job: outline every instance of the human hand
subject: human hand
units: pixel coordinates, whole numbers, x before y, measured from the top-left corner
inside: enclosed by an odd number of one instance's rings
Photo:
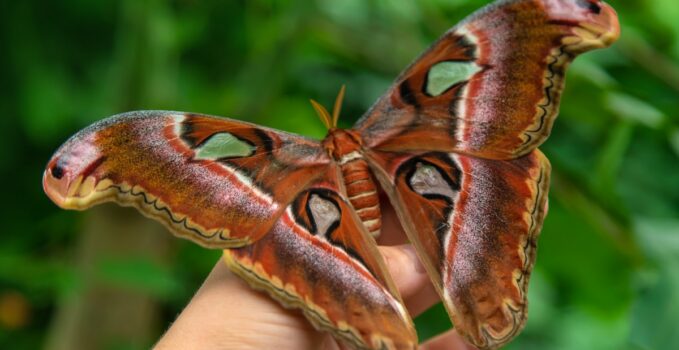
[[[335,340],[326,332],[319,332],[306,320],[298,310],[286,309],[263,293],[252,289],[242,280],[230,272],[224,263],[220,260],[191,301],[156,345],[155,349],[234,349],[321,350],[339,349]],[[410,244],[393,245],[403,242],[404,236],[392,211],[387,208],[383,219],[384,223],[380,240],[380,251],[411,315],[416,316],[438,302],[439,298]],[[430,350],[470,350],[474,348],[466,344],[453,329],[422,344],[419,349]]]

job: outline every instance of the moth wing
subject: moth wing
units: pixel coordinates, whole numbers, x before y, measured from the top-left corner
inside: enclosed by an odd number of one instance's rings
[[[231,270],[245,279],[252,287],[266,291],[285,306],[302,310],[305,315],[318,329],[330,332],[338,339],[357,349],[416,349],[417,337],[411,320],[385,267],[374,240],[366,230],[346,198],[341,194],[337,173],[329,169],[327,176],[313,183],[294,198],[265,236],[253,244],[241,248],[225,250],[224,257]]]
[[[355,125],[369,148],[390,151],[424,150],[465,153],[488,159],[509,159],[528,154],[548,137],[557,114],[567,66],[579,54],[592,49],[608,46],[619,37],[619,25],[615,11],[609,5],[597,0],[570,1],[566,0],[515,0],[497,2],[478,11],[447,32],[402,73],[388,91]]]
[[[537,150],[517,159],[501,161],[484,159],[451,153],[427,152],[412,154],[399,154],[391,152],[373,152],[370,157],[376,176],[395,209],[400,221],[439,293],[458,333],[464,336],[473,344],[482,349],[496,348],[510,341],[523,327],[526,317],[528,280],[534,263],[536,243],[547,208],[550,165],[542,153]]]
[[[64,208],[81,210],[105,201],[113,201],[126,206],[134,206],[146,215],[164,223],[173,233],[207,247],[224,248],[245,245],[257,240],[267,232],[295,196],[326,169],[330,160],[317,142],[293,135],[230,119],[179,112],[155,111],[143,111],[123,114],[100,121],[78,133],[61,146],[49,162],[44,174],[43,185],[46,192],[55,203]]]

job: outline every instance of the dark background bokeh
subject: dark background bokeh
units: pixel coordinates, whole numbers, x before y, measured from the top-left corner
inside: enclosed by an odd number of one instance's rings
[[[41,191],[42,169],[53,151],[74,132],[96,120],[128,110],[159,109],[190,111],[227,116],[320,138],[325,131],[307,101],[310,97],[330,106],[341,83],[348,85],[341,124],[346,128],[383,93],[400,70],[449,27],[485,2],[458,0],[403,1],[399,0],[233,1],[135,1],[33,1],[0,1],[0,166],[4,191],[0,207],[0,349],[70,348],[137,349],[149,347],[191,296],[220,255],[164,235],[164,229],[128,209],[107,205],[85,213],[60,211]],[[537,263],[530,288],[530,317],[525,331],[508,348],[513,349],[679,349],[679,97],[679,7],[675,0],[612,2],[621,17],[622,37],[613,48],[580,57],[569,71],[561,112],[551,137],[542,148],[555,167],[548,215],[540,241]],[[423,339],[449,327],[443,311],[438,307],[416,320]]]

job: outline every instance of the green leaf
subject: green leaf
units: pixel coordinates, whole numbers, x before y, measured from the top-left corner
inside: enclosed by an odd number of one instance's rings
[[[102,282],[106,282],[121,287],[125,287],[141,291],[149,294],[153,296],[165,299],[179,292],[181,288],[169,270],[161,265],[145,257],[133,257],[127,256],[119,258],[109,258],[101,259],[97,265],[97,276]]]
[[[631,272],[631,264],[616,245],[619,244],[606,232],[602,232],[600,227],[594,227],[592,221],[580,215],[580,209],[576,207],[566,207],[558,200],[552,200],[547,218],[539,240],[537,263],[550,277],[552,283],[557,286],[562,302],[600,315],[620,313],[627,309],[632,298],[632,291],[630,286]]]
[[[414,319],[419,340],[424,341],[444,332],[453,327],[443,305],[440,303],[426,311]]]
[[[645,251],[654,264],[647,273],[647,277],[641,291],[640,297],[635,304],[632,319],[631,341],[643,349],[679,349],[679,333],[676,328],[679,323],[679,219],[662,220],[639,218],[636,224],[639,239]]]
[[[624,93],[610,92],[607,96],[606,103],[607,107],[614,113],[623,118],[637,122],[651,128],[658,128],[664,121],[666,117],[660,110],[640,99]]]
[[[670,131],[669,136],[669,141],[671,146],[678,158],[679,158],[679,128],[675,128]]]

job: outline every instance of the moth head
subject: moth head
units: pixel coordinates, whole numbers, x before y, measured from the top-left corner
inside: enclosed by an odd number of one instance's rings
[[[363,142],[358,132],[350,129],[339,129],[335,128],[330,130],[327,137],[323,140],[322,145],[325,150],[326,150],[327,154],[342,164],[346,161],[355,157],[360,153]]]
[[[54,203],[63,208],[72,209],[83,209],[87,207],[96,191],[97,185],[101,182],[99,177],[95,177],[95,171],[100,166],[104,159],[95,143],[96,133],[81,132],[73,137],[60,147],[48,163],[43,175],[43,187],[45,192]]]
[[[573,54],[577,54],[599,48],[607,47],[617,40],[620,34],[620,27],[617,14],[614,9],[603,1],[595,0],[542,0],[549,17],[553,23],[568,27],[566,36],[561,39],[565,50]]]

